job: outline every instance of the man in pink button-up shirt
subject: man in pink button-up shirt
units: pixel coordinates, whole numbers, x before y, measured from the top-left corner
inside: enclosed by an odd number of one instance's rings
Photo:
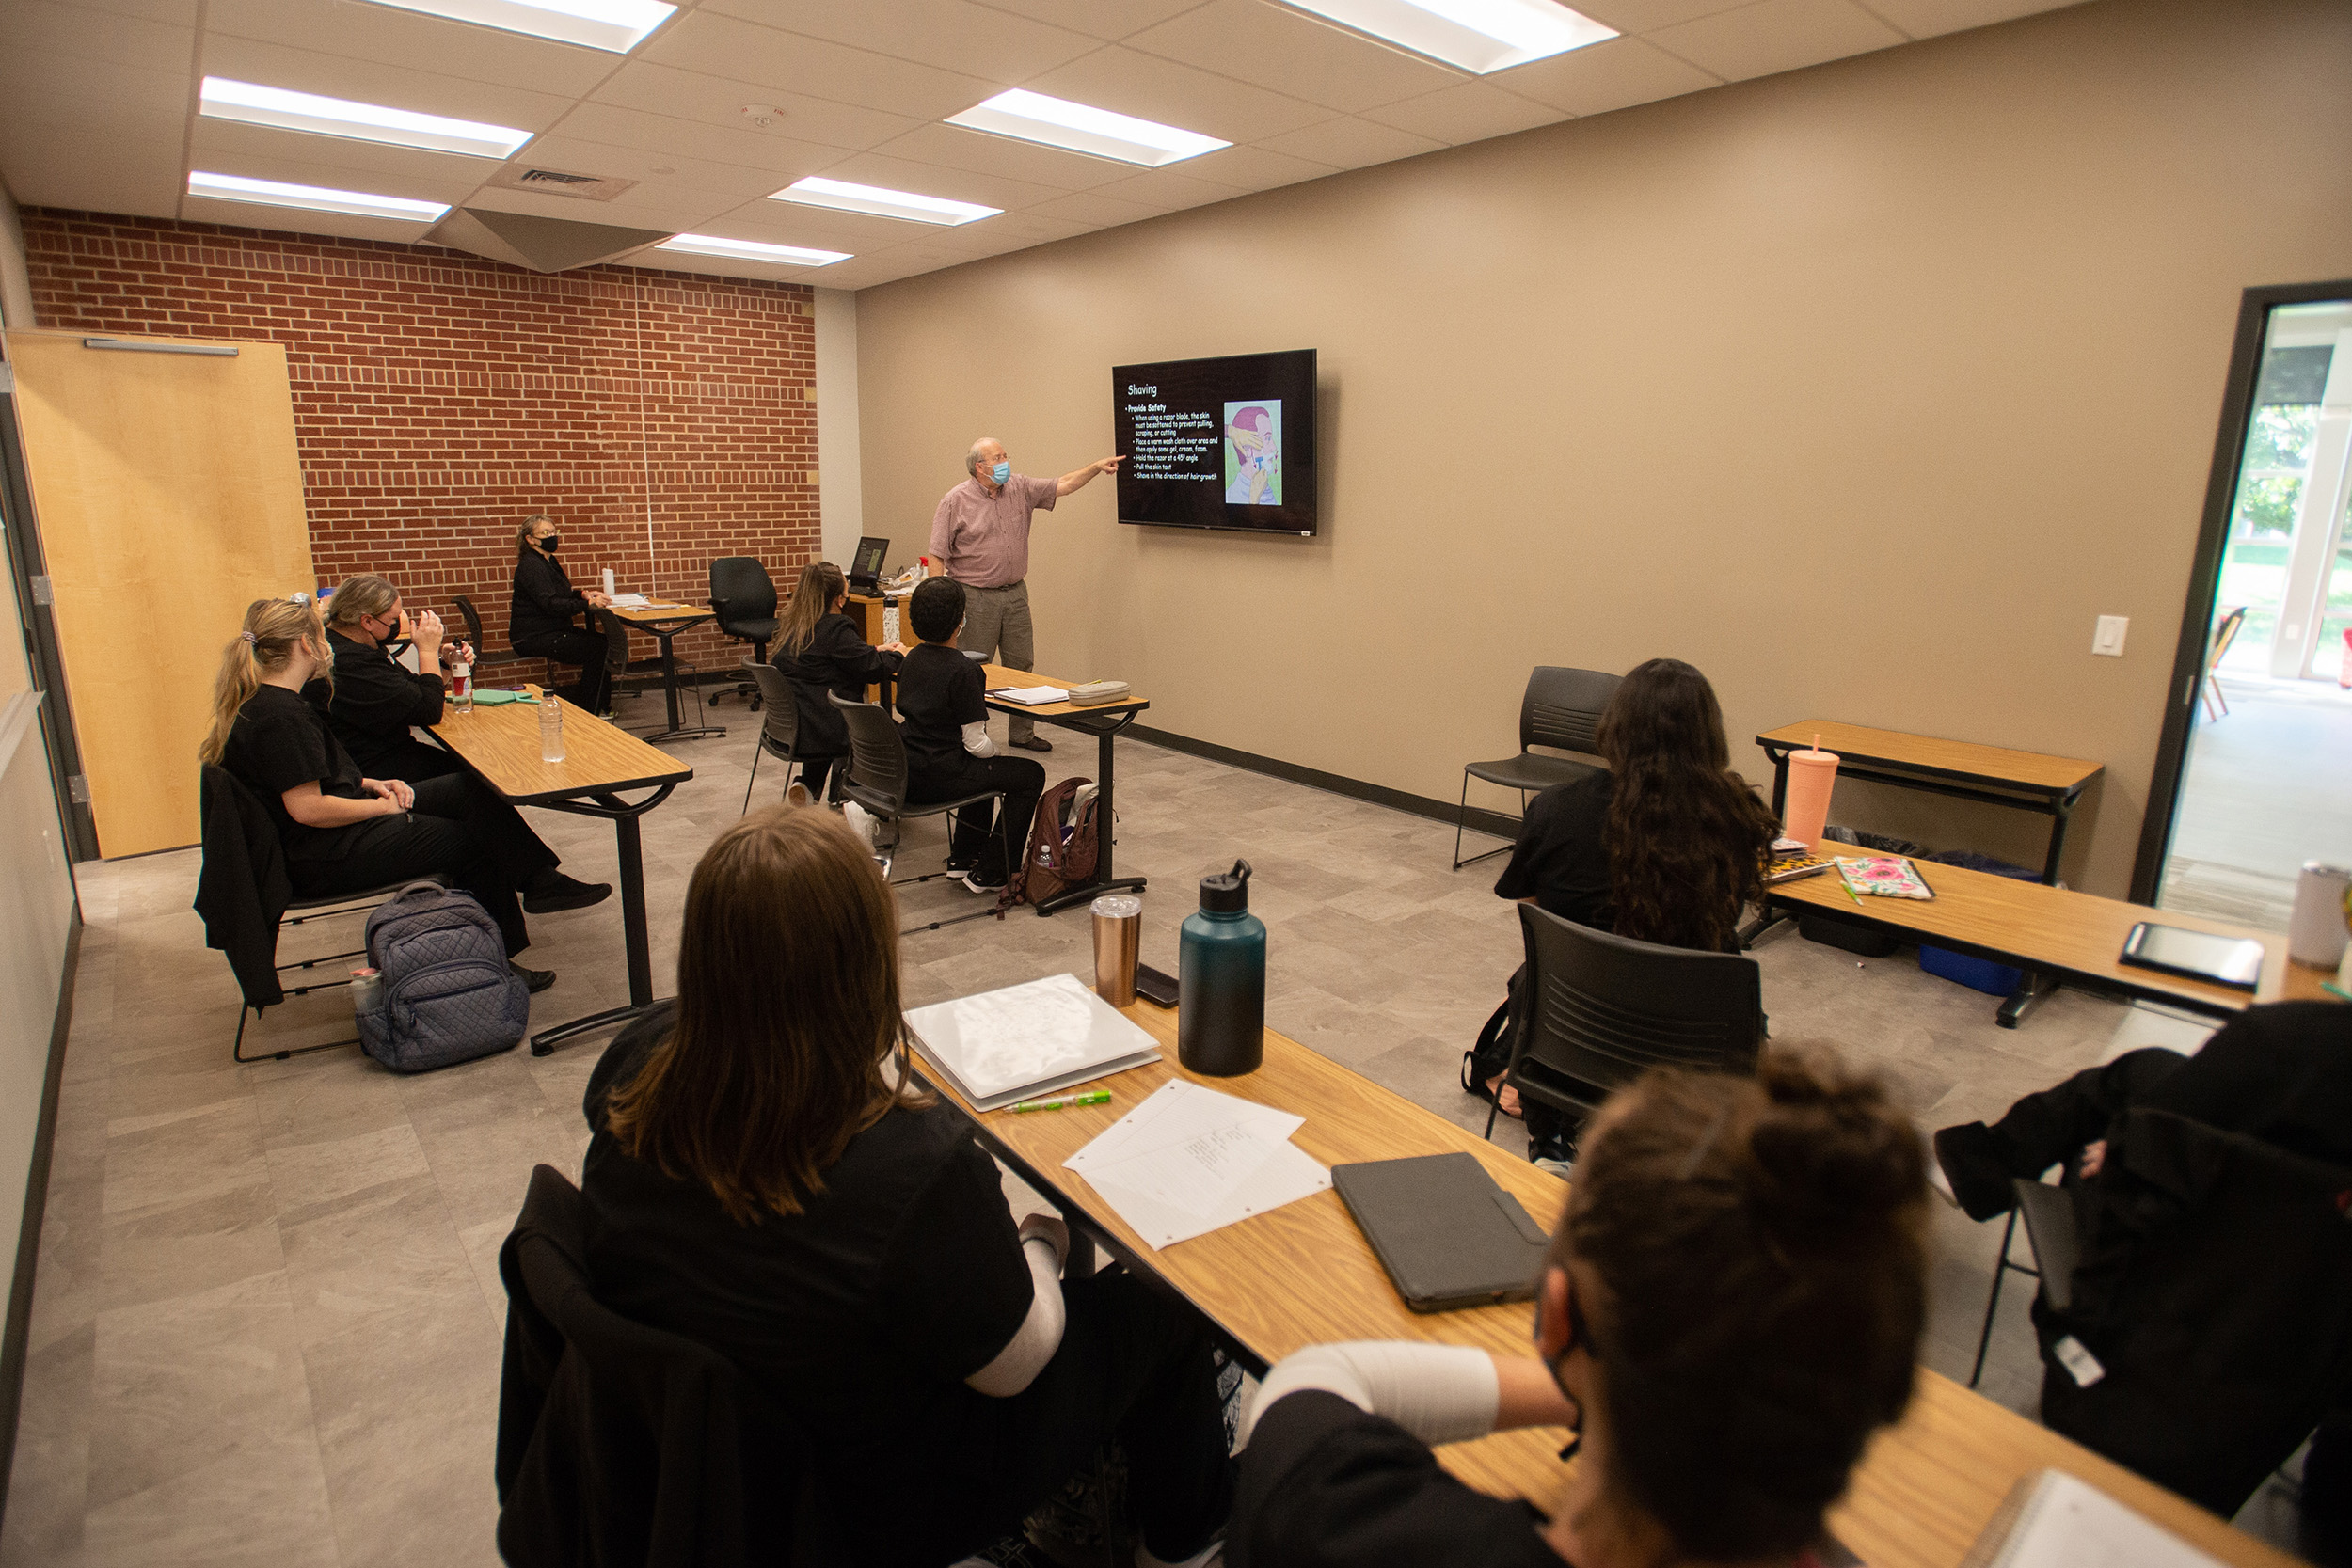
[[[993,437],[982,437],[971,446],[965,462],[969,478],[945,494],[936,509],[928,551],[950,578],[966,588],[966,618],[959,644],[966,651],[978,650],[1005,667],[1026,671],[1034,666],[1034,640],[1025,585],[1029,531],[1035,509],[1052,510],[1057,499],[1084,486],[1098,474],[1114,472],[1121,457],[1108,457],[1055,479],[1013,474],[1003,445]],[[1032,720],[1016,714],[1009,720],[1009,744],[1029,751],[1050,752],[1050,743],[1036,736]]]

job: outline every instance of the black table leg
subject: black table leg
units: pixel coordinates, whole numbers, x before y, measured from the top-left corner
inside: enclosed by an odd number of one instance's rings
[[[630,1003],[585,1015],[531,1037],[532,1054],[547,1056],[560,1041],[637,1015],[654,1003],[639,816],[667,797],[674,784],[634,807],[626,806],[614,797],[599,797],[596,807],[580,802],[550,803],[552,808],[584,815],[607,816],[614,820]]]
[[[1998,1026],[2013,1029],[2018,1027],[2023,1019],[2058,988],[2058,982],[2045,975],[2027,970],[2023,974],[2018,986],[1998,1006],[1995,1022]]]
[[[2058,883],[2062,849],[2073,806],[2078,796],[2069,795],[2053,803],[2050,809],[2053,821],[2042,881],[2054,887]]]
[[[1119,879],[1114,875],[1113,847],[1116,831],[1114,776],[1114,736],[1124,726],[1124,722],[1105,725],[1096,731],[1098,742],[1098,848],[1095,877],[1083,886],[1075,887],[1034,905],[1041,918],[1112,891],[1144,891],[1147,881],[1142,878]]]
[[[674,645],[675,632],[656,632],[660,646],[662,667],[668,733],[676,733],[681,727],[681,721]]]
[[[1785,824],[1785,806],[1789,752],[1783,751],[1772,756],[1775,769],[1772,804],[1772,816]]]

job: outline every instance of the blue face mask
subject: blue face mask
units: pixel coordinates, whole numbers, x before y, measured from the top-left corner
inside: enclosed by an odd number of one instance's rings
[[[1011,470],[1009,461],[998,461],[991,470],[993,482],[1000,485],[1004,484],[1009,478]]]

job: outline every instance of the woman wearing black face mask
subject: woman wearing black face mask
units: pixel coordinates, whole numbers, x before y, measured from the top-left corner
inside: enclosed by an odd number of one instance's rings
[[[1900,1418],[1910,1396],[1925,1300],[1925,1158],[1916,1132],[1879,1083],[1778,1046],[1751,1077],[1656,1070],[1613,1097],[1590,1123],[1566,1209],[1536,1288],[1535,1357],[1507,1358],[1463,1346],[1376,1342],[1311,1347],[1272,1367],[1241,1427],[1245,1449],[1225,1556],[1230,1568],[1657,1568],[1737,1562],[1751,1568],[1817,1568],[1825,1518],[1873,1431]],[[1579,1461],[1547,1517],[1530,1502],[1477,1493],[1440,1467],[1431,1446],[1526,1426],[1575,1428]]]
[[[600,592],[576,590],[555,556],[562,541],[555,524],[543,514],[527,520],[518,531],[509,628],[510,646],[518,654],[580,667],[579,682],[558,693],[593,714],[605,713],[609,698],[608,642],[593,622],[582,631],[573,618],[609,602]]]

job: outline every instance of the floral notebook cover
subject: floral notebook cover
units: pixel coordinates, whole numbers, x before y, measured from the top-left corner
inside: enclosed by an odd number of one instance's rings
[[[1836,865],[1848,889],[1857,895],[1871,895],[1926,900],[1935,895],[1907,858],[1893,856],[1836,859]]]

